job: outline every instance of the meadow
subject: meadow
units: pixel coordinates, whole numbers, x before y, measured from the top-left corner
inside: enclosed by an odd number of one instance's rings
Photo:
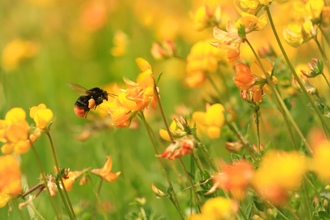
[[[155,220],[185,219],[189,220],[274,219],[330,219],[330,145],[329,46],[330,2],[326,0],[179,0],[156,1],[150,0],[75,0],[71,1],[49,0],[1,0],[0,5],[0,143],[0,220],[34,219],[102,219]],[[88,91],[96,86],[110,94],[97,103],[100,94]],[[86,91],[77,91],[78,85],[84,87]],[[87,98],[79,106],[75,102]]]

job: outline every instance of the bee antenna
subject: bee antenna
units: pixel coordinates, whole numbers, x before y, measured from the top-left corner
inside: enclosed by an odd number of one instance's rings
[[[110,96],[113,97],[117,97],[119,95],[112,93],[106,93]]]

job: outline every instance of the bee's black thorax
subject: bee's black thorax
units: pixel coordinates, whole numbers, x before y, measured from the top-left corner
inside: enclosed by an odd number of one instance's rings
[[[108,93],[105,91],[101,89],[96,87],[89,90],[91,93],[84,96],[80,96],[76,102],[75,105],[76,106],[79,108],[86,110],[84,111],[88,111],[91,109],[87,106],[89,106],[89,101],[90,99],[94,99],[95,103],[95,106],[97,106],[104,102],[102,101],[105,100],[103,99],[108,100]]]

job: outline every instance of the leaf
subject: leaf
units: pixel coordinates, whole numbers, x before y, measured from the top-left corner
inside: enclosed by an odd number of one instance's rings
[[[265,203],[254,201],[254,203],[256,207],[259,211],[264,211],[266,207],[264,204]]]
[[[158,84],[160,80],[163,73],[162,71],[161,74],[160,72],[157,78],[156,83],[157,84]]]
[[[270,141],[266,144],[265,149],[266,153],[271,147],[271,141]]]
[[[250,204],[245,208],[245,213],[244,211],[245,215],[249,218],[247,219],[250,219],[251,212],[253,205],[252,203]]]
[[[192,173],[188,172],[188,173],[192,180],[195,180],[195,177]]]
[[[245,25],[242,25],[242,23],[238,29],[238,35],[242,38],[246,38]]]
[[[237,154],[233,154],[232,152],[231,157],[232,162],[234,162],[238,160],[242,159],[242,156]]]
[[[205,170],[203,173],[203,177],[204,179],[208,179],[212,177],[211,176],[209,172]]]
[[[330,219],[330,216],[327,212],[323,211],[319,211],[318,214],[321,219]]]
[[[293,96],[290,96],[288,97],[283,100],[285,104],[289,111],[290,111],[292,106],[291,106],[290,102],[291,102]]]

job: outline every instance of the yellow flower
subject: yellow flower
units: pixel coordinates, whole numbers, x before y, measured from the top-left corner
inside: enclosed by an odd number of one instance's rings
[[[201,210],[201,214],[194,214],[189,216],[189,220],[217,220],[221,219],[226,220],[232,220],[236,219],[237,211],[238,213],[239,208],[238,204],[230,199],[225,198],[221,197],[215,197],[217,198],[212,198],[206,201]]]
[[[112,161],[110,156],[107,156],[107,160],[103,168],[97,169],[95,169],[91,170],[91,173],[101,176],[104,180],[112,183],[116,181],[121,172],[119,172],[115,173],[111,172],[112,166]]]
[[[45,104],[42,103],[37,106],[32,106],[34,107],[30,108],[30,116],[35,122],[37,127],[41,129],[45,129],[47,127],[47,123],[48,123],[52,120],[53,116],[53,112],[49,109],[47,108]]]
[[[215,104],[211,106],[206,106],[207,110],[206,112],[202,112],[198,111],[194,113],[193,114],[193,119],[200,125],[206,127],[206,132],[210,139],[216,139],[220,137],[221,133],[221,129],[225,122],[224,110],[225,110],[223,106],[220,104]]]
[[[26,120],[26,114],[24,110],[20,108],[14,108],[7,112],[4,120],[0,120],[0,141],[6,144],[1,147],[2,153],[7,154],[11,154],[13,151],[16,154],[23,154],[27,152],[31,146],[28,137],[30,128]]]
[[[36,54],[38,50],[38,46],[34,43],[30,41],[26,41],[18,39],[15,39],[7,44],[3,50],[2,53],[1,60],[1,64],[2,68],[8,71],[14,70],[18,67],[22,60],[32,57]]]
[[[247,8],[249,9],[253,9],[253,10],[257,8],[259,5],[259,0],[239,0],[241,7],[245,9]]]
[[[217,25],[220,21],[221,9],[220,5],[217,7],[214,13],[212,13],[207,5],[203,5],[197,9],[196,13],[194,14],[191,13],[192,23],[193,21],[193,26],[195,30],[200,31],[208,27]]]
[[[74,183],[76,179],[80,177],[82,173],[82,171],[70,171],[68,175],[64,178],[63,177],[63,182],[66,190],[70,192],[71,190],[72,192],[73,184]]]
[[[290,45],[294,47],[297,47],[306,42],[307,42],[315,36],[316,36],[316,31],[313,26],[313,24],[306,16],[305,19],[305,23],[304,23],[301,25],[296,24],[290,25],[286,28],[284,29],[283,33],[285,41]]]
[[[274,203],[275,204],[281,204],[285,203],[288,195],[288,191],[298,188],[307,169],[307,161],[304,156],[297,152],[286,152],[273,150],[267,153],[262,159],[259,168],[256,172],[253,179],[253,185],[255,189],[261,197]]]
[[[19,162],[11,155],[8,155],[4,156],[0,156],[0,208],[5,206],[12,196],[13,197],[14,197],[20,194],[22,190],[21,183],[21,172],[19,166]]]
[[[126,34],[122,31],[116,31],[114,37],[113,41],[114,45],[114,46],[111,50],[111,54],[114,56],[119,57],[125,55],[127,46],[128,44],[128,38]]]
[[[330,179],[330,169],[329,171],[330,162],[329,158],[330,154],[330,142],[326,140],[324,140],[316,145],[314,149],[313,160],[312,159],[313,169],[316,173],[322,180],[329,181]]]

